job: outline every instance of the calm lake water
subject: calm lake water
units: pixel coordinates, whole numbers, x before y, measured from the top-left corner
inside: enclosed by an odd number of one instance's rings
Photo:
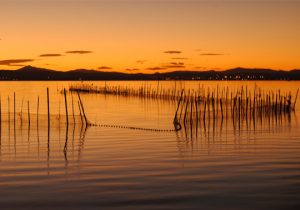
[[[60,91],[75,82],[0,82],[2,115],[0,155],[0,209],[225,209],[300,209],[300,102],[298,102],[295,113],[281,118],[261,119],[254,125],[243,121],[239,127],[234,127],[230,118],[223,121],[218,120],[205,126],[199,125],[196,136],[183,129],[178,132],[158,132],[133,129],[113,128],[101,126],[84,128],[80,122],[77,95],[68,94],[68,105],[71,123],[66,129],[65,122],[64,98]],[[156,129],[173,129],[173,119],[177,102],[95,94],[81,94],[87,117],[92,123]],[[194,81],[178,82],[116,82],[106,82],[108,86],[119,85],[133,88],[143,86],[154,88],[188,88],[196,90],[200,87],[220,88],[227,87],[233,90],[243,86],[253,90],[255,85],[267,91],[280,89],[282,93],[290,92],[295,95],[300,83],[275,81],[269,82],[198,82]],[[51,127],[48,133],[46,87],[50,90]],[[104,82],[85,82],[89,84],[104,86]],[[14,91],[16,102],[16,115],[13,114]],[[39,95],[39,123],[37,123],[37,103]],[[72,97],[74,109],[75,125],[72,116]],[[30,114],[30,126],[28,122],[28,106]]]

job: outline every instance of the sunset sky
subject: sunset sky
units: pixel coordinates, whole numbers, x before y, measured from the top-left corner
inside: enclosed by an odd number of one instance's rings
[[[30,65],[58,70],[68,70],[80,68],[95,69],[106,71],[122,71],[131,73],[182,70],[207,70],[212,69],[219,70],[237,67],[262,68],[267,68],[288,70],[300,68],[300,1],[296,0],[206,0],[103,0],[0,0],[0,69],[17,69],[24,65]]]

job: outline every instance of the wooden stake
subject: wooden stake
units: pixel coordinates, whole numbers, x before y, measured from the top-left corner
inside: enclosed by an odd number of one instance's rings
[[[30,114],[29,101],[27,101],[28,109],[28,126],[30,126]]]
[[[1,99],[1,95],[0,98],[0,128],[2,124],[2,108]]]
[[[8,95],[8,120],[10,126],[10,99]]]
[[[66,124],[68,125],[69,124],[68,113],[68,109],[67,100],[66,93],[66,89],[64,89],[64,93],[65,103],[66,117]]]
[[[82,101],[80,97],[80,96],[79,92],[77,92],[79,100],[83,114],[85,121],[86,126],[89,125],[85,112]]]
[[[72,95],[72,111],[74,126],[75,124],[75,120],[74,107],[73,94]]]
[[[15,126],[15,121],[16,107],[16,95],[14,91],[14,124]]]
[[[298,97],[299,89],[297,89],[297,91],[294,103],[293,109],[295,110],[296,106],[297,99]]]
[[[39,97],[38,95],[37,104],[37,126],[38,128],[39,118]]]
[[[178,111],[181,103],[184,91],[185,90],[182,90],[180,98],[178,102],[177,108],[175,114],[173,122],[179,121],[176,119],[178,119],[177,116]]]
[[[79,100],[78,102],[78,106],[80,114],[81,125],[83,125],[83,120],[82,117],[83,119],[81,108]]]
[[[50,127],[50,105],[49,92],[49,88],[47,88],[47,109],[48,113],[47,111],[48,115],[48,131]]]
[[[223,109],[222,98],[220,98],[220,102],[221,114],[223,120]]]

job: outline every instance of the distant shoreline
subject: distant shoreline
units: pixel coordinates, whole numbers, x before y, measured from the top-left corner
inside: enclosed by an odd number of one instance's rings
[[[0,81],[158,81],[178,81],[182,80],[189,81],[300,81],[300,70],[295,70],[287,71],[267,69],[256,69],[238,68],[222,71],[216,71],[212,70],[208,71],[177,71],[161,73],[156,72],[151,74],[137,73],[133,74],[118,72],[108,72],[92,70],[80,69],[63,72],[64,71],[59,71],[34,67],[30,66],[27,66],[17,70],[0,70]]]
[[[272,79],[264,80],[265,79],[257,80],[203,80],[190,80],[186,79],[168,80],[120,80],[122,79],[116,80],[112,80],[114,79],[108,80],[99,80],[101,79],[95,80],[1,80],[0,78],[0,82],[72,82],[98,82],[96,81],[103,82],[109,81],[116,82],[120,81],[125,82],[137,81],[144,82],[158,81],[162,82],[187,81],[195,82],[197,81],[210,82],[208,81],[214,82],[212,81],[219,82],[261,82],[295,82],[300,81],[300,79],[294,80],[275,80],[277,79],[271,80]]]

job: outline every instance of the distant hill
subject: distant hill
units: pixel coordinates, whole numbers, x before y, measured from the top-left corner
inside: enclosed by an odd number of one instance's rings
[[[143,74],[141,73],[133,74],[117,72],[108,72],[83,69],[78,69],[64,72],[30,66],[26,66],[17,70],[0,70],[0,80],[37,80],[300,80],[300,70],[283,71],[267,69],[256,69],[238,68],[221,71],[216,71],[212,70],[208,71],[177,71],[162,73]]]

